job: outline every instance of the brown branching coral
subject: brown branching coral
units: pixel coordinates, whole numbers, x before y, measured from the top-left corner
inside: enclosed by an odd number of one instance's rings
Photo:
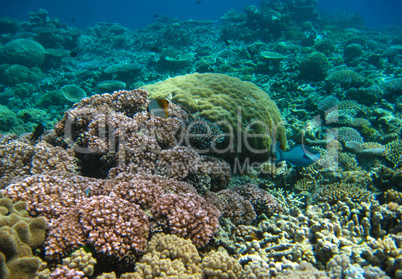
[[[373,197],[373,193],[362,187],[353,184],[336,182],[331,184],[325,185],[319,188],[314,192],[314,198],[320,201],[325,201],[331,203],[335,203],[338,201],[345,201],[349,199],[355,202],[370,201]]]
[[[26,201],[29,212],[35,216],[39,215],[48,218],[58,217],[63,214],[67,213],[68,209],[76,203],[83,194],[83,189],[74,186],[84,186],[72,183],[64,178],[50,175],[37,175],[33,176],[29,176],[21,181],[8,186],[5,191],[5,195],[16,201]]]
[[[140,207],[147,209],[152,208],[155,213],[154,218],[169,221],[167,229],[177,234],[190,239],[198,246],[204,246],[217,230],[219,213],[217,209],[207,204],[203,198],[197,195],[195,190],[190,184],[161,176],[149,175],[136,175],[123,173],[111,179],[95,179],[72,175],[61,177],[45,175],[30,176],[18,183],[10,185],[6,190],[6,195],[16,200],[26,201],[30,212],[35,215],[45,216],[52,221],[45,247],[47,259],[59,259],[74,249],[82,245],[91,244],[97,252],[115,261],[132,261],[136,253],[142,250],[145,246],[149,230],[147,217]]]
[[[78,167],[75,159],[72,154],[72,150],[65,150],[59,147],[55,147],[43,141],[41,141],[34,146],[30,141],[23,137],[18,138],[14,136],[4,136],[0,138],[0,173],[1,177],[0,182],[0,188],[2,188],[9,183],[15,178],[25,175],[34,174],[42,174],[46,173],[51,174],[70,173],[74,173]]]
[[[195,173],[197,169],[198,163],[200,157],[198,153],[193,150],[182,146],[178,146],[171,149],[161,151],[158,162],[157,167],[162,174],[166,174],[166,176],[178,179],[182,179],[186,177],[191,173]]]
[[[225,189],[217,192],[219,199],[212,200],[213,196],[208,197],[208,200],[214,204],[222,212],[222,216],[226,218],[230,218],[231,221],[235,224],[249,224],[256,218],[256,214],[254,210],[253,206],[250,201],[245,200],[244,198],[235,191],[231,189]]]
[[[47,235],[44,246],[45,246],[45,257],[52,260],[58,260],[62,257],[69,254],[70,252],[79,247],[85,245],[86,241],[86,236],[80,223],[79,224],[79,219],[78,214],[75,210],[71,210],[71,211],[57,219],[53,221]]]
[[[85,199],[79,206],[79,220],[87,236],[87,243],[91,244],[98,253],[105,256],[109,256],[116,260],[131,263],[135,258],[135,253],[142,252],[147,243],[148,233],[148,217],[141,211],[139,206],[122,199],[110,196],[95,196]]]
[[[245,199],[245,200],[250,202],[253,206],[257,214],[261,214],[264,213],[270,215],[270,214],[284,212],[281,206],[275,199],[271,194],[255,185],[250,183],[245,185],[237,186],[233,189]]]
[[[180,143],[182,139],[181,132],[188,115],[176,105],[169,104],[169,117],[164,119],[153,116],[146,111],[148,104],[148,92],[139,89],[131,91],[118,91],[111,94],[95,95],[89,98],[85,98],[72,109],[66,112],[64,118],[55,125],[55,131],[58,136],[63,138],[72,144],[77,154],[90,153],[89,159],[81,155],[80,160],[99,160],[101,156],[109,154],[112,158],[109,168],[116,167],[115,171],[150,172],[154,169],[162,148],[172,148]],[[98,173],[102,176],[106,174]]]
[[[219,225],[218,219],[219,215],[219,211],[214,206],[210,205],[201,196],[190,194],[181,195],[171,194],[165,194],[153,205],[152,210],[155,218],[161,219],[165,218],[168,223],[168,228],[172,233],[182,237],[191,239],[197,247],[202,247],[207,244],[217,230]]]
[[[217,160],[213,160],[206,157],[201,160],[200,155],[194,150],[185,146],[187,137],[189,137],[186,125],[188,117],[187,113],[174,103],[168,103],[169,117],[163,118],[154,116],[146,110],[149,102],[147,91],[139,89],[131,91],[119,91],[112,94],[95,95],[82,101],[66,112],[64,118],[56,124],[55,129],[57,136],[72,144],[82,167],[81,172],[86,175],[98,177],[104,177],[108,175],[115,176],[121,172],[152,174],[158,174],[169,177],[183,180],[189,176],[208,175],[211,179],[211,183],[227,184],[230,176],[230,168]],[[220,167],[219,171],[224,170],[220,176],[210,171],[216,166]],[[93,165],[102,165],[99,169],[90,168]],[[123,100],[129,103],[122,104]]]
[[[103,184],[94,194],[101,195],[112,195],[140,205],[144,209],[149,209],[162,195],[167,193],[182,194],[190,193],[193,194],[197,194],[197,192],[191,184],[183,181],[178,181],[174,179],[165,177],[159,175],[143,174],[138,174],[124,173],[124,172],[105,180]]]
[[[230,181],[231,174],[231,170],[230,165],[226,162],[224,160],[208,156],[201,156],[197,168],[198,172],[209,176],[211,180],[211,186],[210,190],[217,191],[223,189],[227,187]]]
[[[90,244],[101,257],[120,263],[132,263],[135,259],[136,255],[144,249],[146,245],[149,231],[148,218],[140,209],[139,205],[134,204],[122,199],[116,197],[99,195],[84,199],[75,206],[70,208],[70,211],[54,221],[47,237],[45,247],[45,253],[47,258],[52,259],[58,259],[80,246]]]
[[[75,173],[78,168],[76,160],[73,156],[73,150],[65,150],[60,147],[55,147],[45,142],[40,142],[34,146],[34,154],[31,160],[31,165],[30,174],[36,174],[51,173],[59,175],[62,173]]]
[[[21,175],[29,174],[30,167],[29,164],[32,157],[34,153],[34,147],[28,142],[24,142],[20,140],[14,136],[5,135],[0,137],[0,188],[4,188],[14,177]]]

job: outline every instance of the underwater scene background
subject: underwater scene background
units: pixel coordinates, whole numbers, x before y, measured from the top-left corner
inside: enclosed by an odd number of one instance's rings
[[[0,19],[0,278],[14,279],[39,278],[402,278],[402,5],[400,1],[321,1],[313,0],[209,1],[205,0],[150,2],[37,1],[28,3],[16,0],[2,8]]]

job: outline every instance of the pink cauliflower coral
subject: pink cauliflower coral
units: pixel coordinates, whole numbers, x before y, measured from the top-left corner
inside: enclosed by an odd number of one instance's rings
[[[153,205],[152,210],[154,217],[159,218],[166,219],[168,223],[168,227],[172,233],[184,238],[191,239],[194,244],[198,247],[202,247],[207,244],[217,230],[219,225],[219,211],[213,206],[207,203],[201,196],[190,194],[181,195],[173,194],[165,194]]]
[[[87,243],[91,244],[97,252],[103,255],[109,256],[120,261],[129,263],[134,261],[136,253],[143,251],[147,244],[149,229],[148,217],[141,211],[140,206],[119,198],[112,196],[92,196],[94,197],[84,199],[79,207],[79,218],[84,230],[87,235]]]

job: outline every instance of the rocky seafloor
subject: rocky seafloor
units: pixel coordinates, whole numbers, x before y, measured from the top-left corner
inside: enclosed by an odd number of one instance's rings
[[[402,119],[402,30],[391,26],[375,30],[366,29],[358,14],[319,15],[314,1],[287,2],[271,2],[260,7],[246,7],[243,12],[229,11],[218,21],[184,21],[162,16],[153,24],[139,30],[130,30],[118,24],[100,23],[83,31],[67,25],[43,10],[30,13],[30,21],[21,21],[7,17],[0,17],[0,189],[0,278],[286,278],[402,278]],[[214,152],[214,147],[229,143],[230,134],[220,120],[234,127],[236,143],[244,132],[258,133],[250,123],[265,122],[270,131],[276,127],[278,140],[289,147],[302,142],[320,152],[321,158],[311,166],[299,168],[269,160],[269,154],[257,156],[237,150],[224,153]],[[170,99],[169,118],[153,116],[147,108],[153,96]],[[259,147],[272,144],[273,138],[267,137],[252,143]],[[237,108],[243,106],[244,123],[237,123]],[[45,132],[36,133],[42,124]]]

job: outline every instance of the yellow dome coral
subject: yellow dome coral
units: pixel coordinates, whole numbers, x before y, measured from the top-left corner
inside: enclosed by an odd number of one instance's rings
[[[200,74],[194,73],[165,80],[151,85],[147,85],[142,88],[149,92],[152,98],[167,98],[194,114],[204,118],[219,125],[226,134],[224,145],[220,146],[215,150],[216,154],[231,161],[238,157],[242,162],[249,157],[251,162],[265,159],[273,141],[279,140],[282,145],[286,147],[286,136],[279,110],[274,101],[270,99],[267,93],[254,84],[232,77],[223,74],[209,73]]]

